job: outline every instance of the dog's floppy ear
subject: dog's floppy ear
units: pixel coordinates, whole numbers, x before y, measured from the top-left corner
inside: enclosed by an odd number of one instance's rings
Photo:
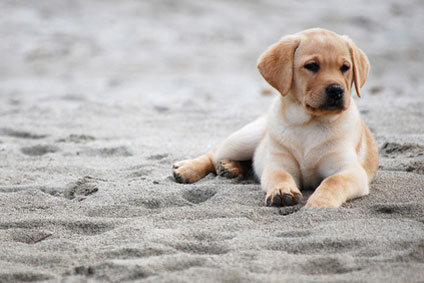
[[[295,51],[300,42],[299,36],[289,35],[284,37],[278,42],[272,45],[262,54],[258,60],[258,68],[260,73],[269,84],[280,92],[283,96],[287,94],[291,87],[293,75],[293,63]]]
[[[353,80],[358,97],[361,97],[360,92],[361,87],[364,85],[367,79],[370,67],[370,64],[368,59],[364,52],[355,45],[351,39],[344,35],[348,42],[352,60],[353,68]]]

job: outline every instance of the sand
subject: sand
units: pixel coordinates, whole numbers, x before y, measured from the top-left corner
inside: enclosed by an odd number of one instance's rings
[[[79,1],[1,1],[0,10],[0,282],[32,281],[67,282],[124,281],[173,282],[424,282],[424,83],[422,79],[424,2],[416,1],[266,1]],[[360,99],[355,98],[364,119],[375,135],[381,154],[380,168],[369,196],[349,202],[337,209],[306,209],[301,205],[285,208],[266,207],[260,185],[251,180],[230,180],[210,175],[194,185],[175,184],[171,175],[171,163],[201,154],[265,111],[275,94],[256,71],[256,58],[271,44],[283,35],[311,27],[324,27],[349,36],[369,55],[372,69]]]

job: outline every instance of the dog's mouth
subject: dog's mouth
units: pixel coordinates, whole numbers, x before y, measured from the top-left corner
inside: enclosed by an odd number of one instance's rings
[[[317,107],[309,105],[311,104],[305,103],[305,107],[308,112],[315,115],[334,114],[338,114],[347,109],[344,108],[346,107],[331,107],[325,106],[327,107],[321,107],[319,106]]]
[[[331,97],[325,93],[321,92],[308,92],[304,97],[302,103],[306,111],[312,115],[316,116],[327,115],[336,115],[342,112],[347,109],[348,105],[347,101],[343,97],[339,99],[331,99]]]
[[[319,109],[315,107],[313,107],[310,105],[306,103],[305,106],[305,107],[308,111],[313,112]]]

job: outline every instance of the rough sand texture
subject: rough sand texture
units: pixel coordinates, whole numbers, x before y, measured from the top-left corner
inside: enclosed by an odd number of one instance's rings
[[[45,280],[53,282],[110,281],[144,280],[148,282],[317,282],[413,282],[424,281],[424,83],[422,78],[424,9],[423,1],[226,1],[0,1],[0,282]],[[226,180],[210,175],[194,185],[175,184],[171,176],[171,163],[198,155],[265,111],[275,93],[266,95],[270,89],[256,71],[256,59],[265,48],[285,34],[316,26],[328,28],[351,37],[369,56],[373,70],[358,102],[364,119],[375,135],[381,151],[381,166],[369,196],[348,203],[339,209],[267,208],[259,185],[252,181]]]

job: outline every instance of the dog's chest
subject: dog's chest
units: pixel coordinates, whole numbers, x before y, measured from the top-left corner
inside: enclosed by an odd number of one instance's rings
[[[322,176],[320,175],[318,166],[321,159],[325,153],[329,151],[331,144],[329,140],[331,130],[323,125],[317,124],[312,124],[305,127],[288,127],[281,133],[280,140],[284,146],[288,149],[290,153],[297,161],[302,178],[304,187],[315,187],[321,182]]]

